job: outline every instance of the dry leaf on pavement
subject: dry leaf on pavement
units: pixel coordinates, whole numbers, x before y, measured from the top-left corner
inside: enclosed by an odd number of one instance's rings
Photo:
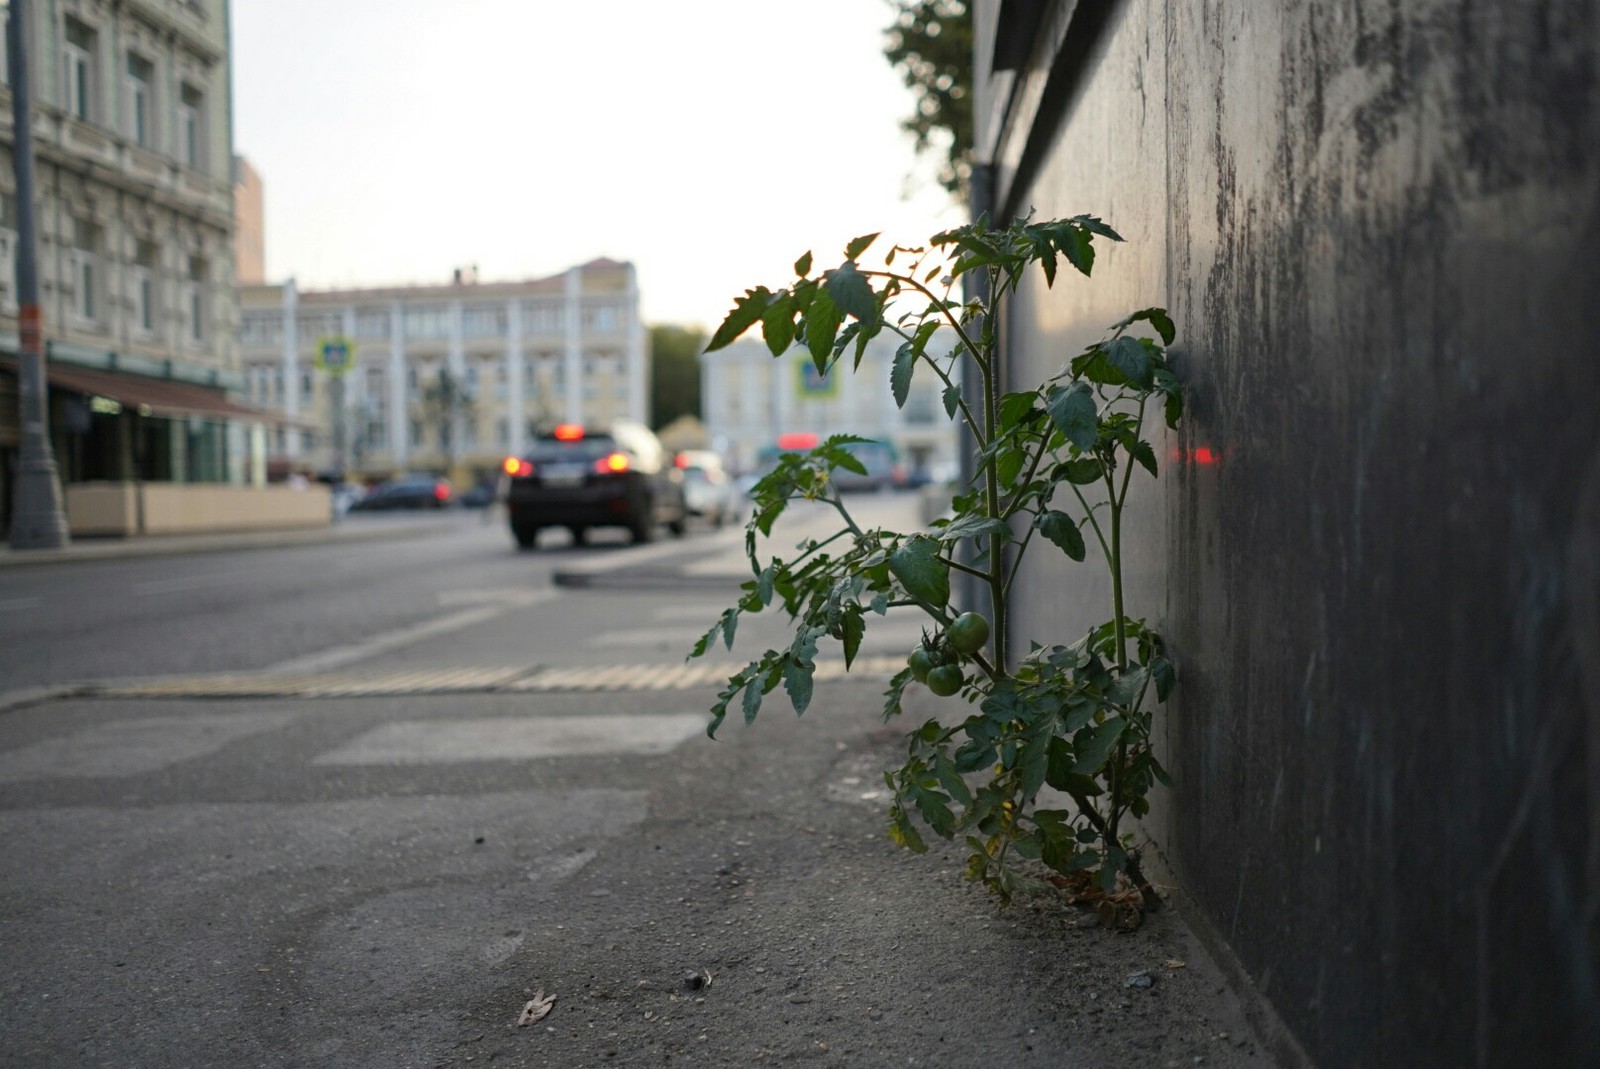
[[[542,987],[536,993],[533,999],[525,1005],[517,1022],[518,1027],[526,1026],[540,1020],[549,1014],[556,999],[555,995],[546,996]]]

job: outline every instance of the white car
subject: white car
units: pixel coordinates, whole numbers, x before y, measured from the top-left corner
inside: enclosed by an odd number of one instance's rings
[[[685,450],[676,455],[675,464],[682,473],[685,502],[689,514],[707,521],[716,528],[739,520],[743,510],[740,495],[734,481],[727,472],[720,455],[710,450]]]

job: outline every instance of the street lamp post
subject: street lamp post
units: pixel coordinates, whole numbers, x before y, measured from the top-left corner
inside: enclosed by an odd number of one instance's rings
[[[17,230],[18,370],[20,436],[9,544],[15,549],[48,549],[67,545],[69,537],[61,500],[58,472],[49,439],[47,394],[43,350],[43,325],[37,274],[31,101],[26,42],[27,0],[10,0],[7,24],[7,45],[12,91],[14,143],[12,147],[18,210]]]

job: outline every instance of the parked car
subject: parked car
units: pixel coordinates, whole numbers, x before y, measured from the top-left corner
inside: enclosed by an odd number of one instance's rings
[[[737,521],[742,513],[742,495],[727,471],[720,454],[709,450],[685,450],[677,454],[674,462],[683,475],[686,506],[690,515],[707,521],[719,528],[729,522]]]
[[[875,492],[903,485],[905,476],[897,452],[892,444],[886,441],[868,440],[850,444],[846,448],[867,469],[864,475],[845,468],[835,468],[833,475],[834,481],[839,490]]]
[[[526,453],[506,459],[506,504],[510,529],[520,548],[535,548],[539,530],[554,526],[568,528],[576,544],[585,542],[590,529],[598,527],[625,527],[635,543],[652,541],[657,525],[665,524],[675,537],[686,531],[687,515],[683,473],[669,461],[663,445],[651,430],[633,421],[618,421],[605,428],[563,423],[534,439]]]
[[[365,490],[358,484],[340,481],[330,483],[330,498],[333,516],[337,518],[348,512],[353,505],[365,494]]]
[[[496,488],[491,484],[479,483],[458,495],[457,502],[460,507],[470,509],[479,509],[486,508],[493,504],[496,499]]]
[[[350,504],[349,511],[377,511],[407,509],[442,509],[452,506],[454,499],[453,488],[448,480],[442,477],[427,475],[408,475],[389,480],[373,487],[364,495]]]

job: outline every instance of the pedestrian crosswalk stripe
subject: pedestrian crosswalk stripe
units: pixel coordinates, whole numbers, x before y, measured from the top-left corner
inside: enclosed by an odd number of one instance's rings
[[[720,689],[741,664],[691,662],[670,664],[589,665],[561,667],[529,666],[420,669],[385,673],[331,672],[300,674],[278,673],[232,673],[84,685],[74,690],[78,696],[102,698],[237,698],[280,698],[313,699],[484,693],[632,692],[665,690]],[[885,678],[904,667],[904,658],[889,656],[857,657],[848,674],[854,678]],[[818,660],[814,678],[820,683],[847,678],[842,660]]]

